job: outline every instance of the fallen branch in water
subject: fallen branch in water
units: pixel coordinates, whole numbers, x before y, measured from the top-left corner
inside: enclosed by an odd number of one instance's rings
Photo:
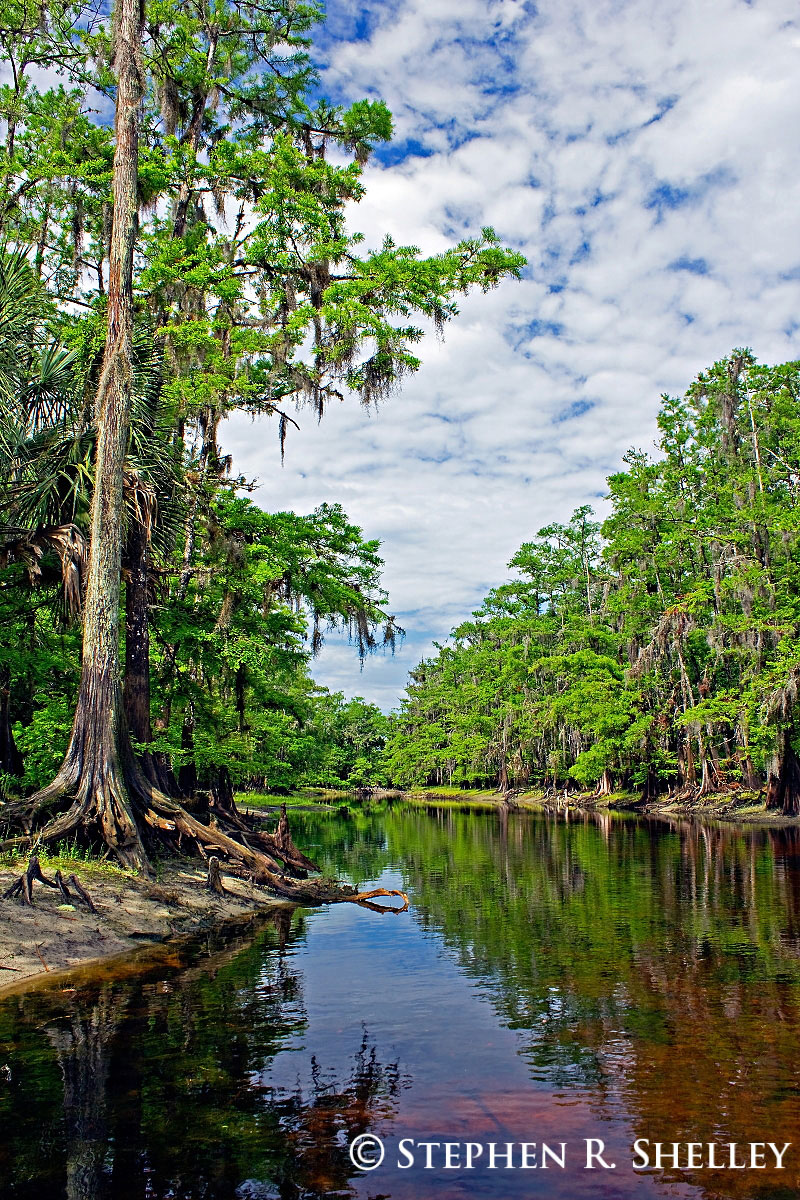
[[[402,907],[397,907],[389,905],[383,905],[377,904],[369,900],[363,900],[357,902],[359,906],[381,914],[392,913],[397,914],[407,912],[409,906],[408,902],[404,903]]]
[[[407,911],[409,904],[409,899],[406,893],[399,890],[389,890],[380,888],[371,891],[357,894],[351,897],[346,898],[352,902],[359,903],[376,911],[385,912],[402,912]],[[392,906],[387,906],[373,905],[368,902],[377,897],[392,897],[394,896],[401,897],[404,903],[402,908],[396,908]]]

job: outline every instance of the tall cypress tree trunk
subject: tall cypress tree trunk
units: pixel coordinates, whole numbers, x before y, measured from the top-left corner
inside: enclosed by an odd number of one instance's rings
[[[125,593],[125,667],[123,685],[124,710],[129,734],[141,747],[140,766],[147,780],[155,787],[171,795],[179,794],[177,782],[163,756],[154,755],[148,748],[152,740],[149,613],[150,601],[150,539],[149,530],[144,520],[132,520],[129,525],[125,557],[128,569]]]
[[[786,816],[800,816],[800,762],[792,744],[791,731],[787,727],[781,731],[779,746],[768,780],[766,802],[767,809],[779,810]]]
[[[125,713],[130,735],[144,747],[151,742],[149,648],[148,597],[149,539],[147,529],[140,520],[130,521],[126,551],[127,567],[125,597],[125,619],[126,641],[125,669],[123,690]]]
[[[51,842],[80,828],[100,835],[124,865],[150,870],[137,819],[153,838],[174,849],[193,847],[206,858],[213,849],[238,873],[245,872],[280,895],[306,903],[338,901],[359,902],[381,895],[406,894],[385,891],[361,893],[301,878],[316,866],[293,847],[284,815],[276,837],[251,830],[234,812],[220,829],[201,823],[175,801],[150,785],[134,756],[124,708],[120,651],[121,570],[124,522],[124,470],[129,438],[132,390],[133,260],[138,221],[138,155],[139,109],[144,92],[144,78],[139,56],[144,24],[142,0],[116,0],[113,19],[113,67],[117,81],[106,346],[96,401],[97,442],[80,690],[68,750],[54,782],[27,801],[2,806],[6,822],[22,822],[25,834],[0,842],[1,848]],[[185,579],[180,579],[183,596],[191,574],[191,544],[189,540]],[[210,447],[221,413],[215,412],[208,442]],[[41,828],[38,822],[52,811],[57,814]],[[58,811],[64,798],[71,801],[66,811]]]
[[[11,725],[10,704],[10,672],[3,668],[0,672],[0,773],[15,775],[21,774],[23,769],[23,761],[14,739]],[[2,788],[0,784],[0,798],[2,798]]]
[[[713,784],[711,770],[711,766],[707,749],[702,733],[698,731],[697,737],[698,743],[698,756],[702,771],[700,788],[698,795],[703,796],[710,794],[713,790]]]
[[[65,793],[75,796],[71,809],[49,827],[49,836],[68,832],[79,824],[94,826],[125,865],[147,867],[147,861],[124,779],[134,762],[124,716],[119,649],[120,619],[120,576],[123,535],[123,473],[129,438],[132,387],[133,257],[138,221],[138,150],[139,108],[144,89],[139,54],[142,36],[142,12],[139,0],[116,0],[113,31],[114,51],[113,66],[117,80],[113,177],[113,218],[110,250],[106,345],[96,401],[97,439],[90,550],[84,617],[82,668],[80,690],[69,747],[58,777],[33,800],[41,805]]]
[[[597,794],[601,796],[611,795],[613,791],[613,778],[610,770],[607,766],[603,771],[597,790]]]

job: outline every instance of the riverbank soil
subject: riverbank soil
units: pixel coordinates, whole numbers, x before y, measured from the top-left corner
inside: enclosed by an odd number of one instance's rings
[[[225,876],[223,895],[216,895],[207,888],[205,865],[179,859],[164,866],[155,884],[106,862],[42,858],[43,873],[51,879],[59,867],[65,876],[74,873],[89,894],[97,912],[93,914],[76,899],[73,906],[64,904],[59,891],[35,883],[32,906],[24,905],[17,899],[0,900],[0,992],[30,977],[52,973],[90,961],[124,953],[144,944],[159,942],[171,936],[203,930],[245,913],[284,904],[248,881]],[[4,893],[25,868],[25,860],[0,862],[0,894]]]
[[[500,808],[504,806],[560,812],[571,810],[634,811],[641,815],[672,817],[696,817],[740,823],[768,825],[774,827],[800,824],[800,817],[785,816],[781,812],[767,808],[763,794],[742,791],[710,794],[693,800],[672,799],[668,796],[645,802],[635,793],[616,793],[600,796],[593,793],[570,793],[548,796],[532,791],[503,795],[497,792],[443,787],[434,787],[427,789],[412,790],[401,795],[404,800],[425,806],[446,806],[472,808]]]

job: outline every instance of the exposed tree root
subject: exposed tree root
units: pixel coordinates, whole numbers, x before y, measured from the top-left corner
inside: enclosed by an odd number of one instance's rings
[[[57,870],[55,876],[55,880],[62,894],[63,899],[67,902],[71,902],[73,898],[66,883],[69,883],[74,887],[78,897],[92,913],[97,913],[97,910],[87,891],[84,888],[73,872],[65,883],[61,871]]]
[[[226,892],[221,882],[220,872],[219,859],[215,856],[209,857],[208,866],[207,887],[217,895],[222,895]]]
[[[26,801],[3,807],[2,816],[4,824],[24,828],[25,834],[0,842],[0,849],[22,848],[64,840],[82,828],[93,830],[114,853],[123,866],[151,873],[149,861],[140,834],[133,806],[139,780],[145,779],[134,763],[131,753],[128,763],[121,764],[113,739],[93,729],[92,724],[80,725],[78,717],[64,762],[53,781]],[[69,805],[42,826],[42,820],[67,801]]]
[[[51,785],[30,799],[27,805],[3,808],[4,821],[15,816],[26,832],[0,843],[0,850],[38,846],[62,839],[82,829],[95,832],[112,849],[122,864],[151,875],[145,844],[160,845],[176,853],[197,854],[207,861],[217,858],[219,870],[246,877],[275,895],[306,906],[335,902],[366,902],[379,896],[399,896],[407,907],[409,899],[404,892],[380,890],[363,894],[346,885],[308,878],[308,872],[319,868],[293,844],[284,805],[275,835],[252,828],[236,808],[232,797],[215,803],[210,824],[206,824],[179,803],[154,787],[131,757],[123,780],[121,771],[108,770],[93,788],[86,775],[74,784],[67,763]],[[35,820],[60,800],[72,800],[67,809],[37,830]],[[73,875],[69,882],[80,888]]]
[[[33,906],[33,883],[38,881],[50,888],[59,890],[65,902],[70,902],[77,897],[94,914],[97,910],[88,893],[72,873],[66,883],[60,870],[56,871],[55,879],[51,880],[43,874],[37,855],[32,854],[26,870],[2,895],[3,900],[20,896],[23,904]],[[78,897],[73,896],[66,884],[73,884]]]
[[[367,893],[358,893],[355,888],[320,880],[292,878],[291,866],[287,863],[286,869],[276,868],[273,859],[249,841],[269,837],[248,832],[246,841],[239,841],[219,827],[206,826],[176,802],[160,793],[152,792],[149,807],[143,814],[144,820],[163,834],[180,839],[182,844],[191,843],[204,858],[216,856],[228,866],[249,871],[255,883],[265,887],[274,894],[300,904],[313,905],[335,902],[360,902],[378,896],[400,896],[408,905],[408,897],[404,892],[380,889]],[[299,853],[288,836],[290,849],[277,851],[294,859]],[[301,856],[307,864],[312,861]]]
[[[111,713],[121,714],[120,689],[109,682],[108,672],[84,671],[75,723],[64,763],[53,782],[27,801],[3,806],[0,817],[8,832],[12,827],[25,831],[0,843],[0,850],[35,848],[79,834],[99,841],[112,850],[122,865],[152,877],[148,850],[156,848],[218,860],[220,870],[246,876],[278,896],[303,904],[370,900],[372,895],[358,895],[353,888],[307,878],[319,868],[292,841],[284,805],[275,834],[255,828],[236,809],[229,773],[221,770],[206,823],[153,784],[134,755],[122,715],[112,719]],[[374,895],[400,895],[407,904],[405,894],[378,892]]]
[[[291,837],[285,803],[281,807],[281,814],[276,833],[272,835],[255,828],[251,820],[246,819],[236,808],[229,772],[224,768],[219,772],[217,783],[213,790],[213,813],[219,827],[234,837],[238,834],[253,848],[261,851],[272,864],[273,869],[280,869],[275,860],[280,860],[296,877],[304,877],[307,872],[318,871],[317,865],[297,848]]]

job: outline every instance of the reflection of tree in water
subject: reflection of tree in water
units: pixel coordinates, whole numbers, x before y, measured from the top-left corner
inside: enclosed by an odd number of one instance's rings
[[[124,999],[114,996],[112,987],[104,986],[95,1004],[87,1008],[75,1005],[58,1024],[47,1027],[47,1035],[56,1052],[64,1083],[64,1137],[66,1149],[66,1195],[69,1200],[92,1200],[102,1194],[104,1164],[108,1148],[107,1089],[109,1068],[108,1045],[124,1013]]]
[[[513,817],[496,822],[421,814],[398,823],[389,841],[406,864],[416,913],[457,951],[464,971],[486,983],[502,1020],[516,1031],[533,1076],[550,1086],[578,1088],[587,1096],[598,1119],[625,1117],[635,1137],[684,1142],[795,1141],[800,1127],[800,1067],[796,1049],[800,1030],[800,829],[760,830],[678,821],[619,820],[606,814],[584,814],[572,819]],[[692,1181],[715,1196],[754,1197],[752,1173],[738,1170],[723,1179],[696,1172]],[[800,1196],[800,1169],[796,1158],[776,1182]],[[774,1174],[760,1195],[779,1198]],[[427,863],[447,864],[434,878],[424,867]]]
[[[289,1097],[275,1101],[275,1109],[286,1137],[286,1156],[276,1180],[275,1190],[254,1191],[252,1183],[239,1190],[242,1196],[276,1197],[282,1200],[311,1200],[318,1197],[353,1195],[355,1190],[348,1183],[354,1173],[348,1147],[354,1138],[373,1129],[393,1114],[397,1097],[403,1084],[397,1063],[381,1064],[365,1030],[350,1076],[342,1085],[333,1075],[324,1073],[316,1059],[312,1057],[311,1088],[308,1097],[299,1089]]]
[[[73,992],[29,993],[0,1007],[0,1036],[13,1063],[13,1088],[0,1092],[0,1167],[3,1196],[44,1200],[232,1200],[235,1195],[303,1199],[352,1193],[347,1181],[356,1174],[347,1154],[349,1138],[390,1116],[399,1084],[397,1064],[384,1065],[364,1034],[350,1076],[340,1083],[315,1064],[309,1094],[275,1095],[258,1083],[276,1052],[306,1028],[301,976],[292,967],[292,945],[303,934],[302,915],[280,910],[260,933],[197,962],[197,948],[128,981],[83,986]]]

